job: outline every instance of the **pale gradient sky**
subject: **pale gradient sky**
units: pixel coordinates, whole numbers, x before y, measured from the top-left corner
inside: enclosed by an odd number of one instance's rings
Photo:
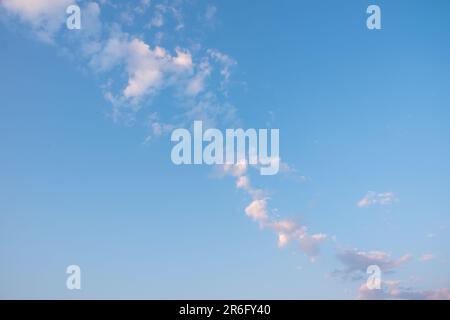
[[[36,1],[2,0],[0,10],[0,298],[28,298],[277,299],[450,298],[450,2],[445,0],[385,1],[202,1],[198,0],[136,1],[133,5],[118,1],[77,1],[82,13],[82,30],[67,30],[65,8],[74,1]],[[190,127],[195,119],[219,128],[280,128],[281,172],[275,176],[260,176],[256,168],[215,168],[208,166],[175,166],[170,159],[170,132],[177,127]],[[376,264],[382,268],[383,291],[369,292],[365,287],[367,265]],[[78,264],[82,271],[82,291],[66,290],[66,266]],[[366,29],[366,9],[371,3],[381,6],[382,30]]]

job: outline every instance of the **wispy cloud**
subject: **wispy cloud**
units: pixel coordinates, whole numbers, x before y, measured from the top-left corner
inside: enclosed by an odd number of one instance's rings
[[[369,191],[362,199],[357,202],[357,206],[361,208],[373,206],[377,205],[386,206],[384,205],[389,205],[397,201],[397,199],[394,193],[392,192],[383,192],[379,193],[371,191]]]
[[[368,266],[372,265],[376,265],[384,272],[392,272],[396,269],[412,259],[411,254],[406,254],[396,259],[391,258],[391,254],[381,251],[375,251],[365,252],[355,248],[353,249],[346,249],[338,251],[337,256],[338,260],[344,265],[343,269],[334,270],[333,275],[340,276],[345,279],[360,280],[365,274]]]
[[[382,288],[378,290],[370,290],[366,284],[361,285],[358,291],[357,295],[357,299],[368,300],[398,299],[405,300],[450,300],[450,289],[444,288],[433,290],[418,290],[402,286],[400,281],[382,281]]]
[[[65,11],[68,6],[74,2],[71,0],[42,0],[38,1],[20,0],[2,0],[0,6],[3,8],[9,13],[20,18],[22,21],[31,26],[36,35],[42,40],[46,42],[53,42],[55,34],[58,32],[65,21]]]
[[[211,21],[215,18],[217,11],[217,7],[215,5],[209,4],[206,9],[205,12],[205,18],[207,21]]]
[[[208,53],[214,61],[218,62],[221,66],[220,71],[221,76],[222,74],[221,89],[222,91],[227,94],[227,88],[231,77],[231,73],[232,69],[237,63],[235,60],[228,55],[221,52],[215,49],[208,49]]]
[[[70,0],[49,0],[37,1],[7,0],[0,3],[3,12],[12,18],[19,17],[22,21],[31,26],[35,33],[41,34],[41,40],[55,44],[60,49],[73,55],[89,66],[90,70],[104,80],[101,86],[106,100],[111,102],[113,108],[111,114],[113,119],[118,120],[123,119],[129,123],[134,122],[135,114],[152,99],[168,88],[175,88],[175,97],[180,107],[164,111],[165,117],[158,122],[168,126],[183,125],[195,117],[213,126],[221,118],[226,122],[232,118],[235,108],[218,96],[227,94],[227,87],[231,77],[232,67],[237,64],[230,56],[216,49],[204,47],[196,41],[193,46],[193,51],[175,43],[168,47],[149,43],[139,34],[134,34],[130,31],[125,32],[116,21],[101,20],[103,5],[114,11],[125,13],[133,20],[133,15],[142,15],[152,7],[154,15],[152,25],[157,26],[161,29],[165,26],[165,20],[170,19],[176,30],[185,28],[182,11],[183,2],[171,1],[156,3],[146,0],[142,0],[134,7],[122,3],[86,1],[82,3],[82,29],[75,32],[66,32],[58,34],[66,19],[66,7],[74,2]],[[166,132],[158,129],[158,124],[150,124],[150,131],[157,134]],[[214,72],[218,73],[220,80],[217,86],[211,77]],[[126,80],[118,75],[127,74]]]
[[[418,259],[423,262],[434,260],[433,259],[436,257],[432,254],[428,253],[429,254],[424,254]]]

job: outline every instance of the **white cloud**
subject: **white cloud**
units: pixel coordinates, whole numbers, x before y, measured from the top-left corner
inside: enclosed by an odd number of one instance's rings
[[[0,6],[7,10],[10,14],[18,16],[23,21],[31,25],[39,38],[44,41],[51,42],[53,41],[54,34],[61,28],[66,19],[66,8],[75,1],[71,0],[41,0],[37,1],[29,0],[4,0],[0,2]]]
[[[154,16],[161,17],[159,22],[153,21],[161,28],[150,38],[161,37],[168,30],[162,30],[173,27],[177,30],[184,28],[183,17],[181,9],[184,4],[170,1],[154,5],[150,0],[141,0],[134,6],[127,4],[104,1],[97,2],[89,1],[82,2],[82,29],[75,32],[56,33],[64,24],[67,15],[65,11],[68,5],[73,4],[75,0],[43,0],[39,1],[17,0],[5,0],[0,2],[0,7],[11,16],[17,16],[22,20],[32,25],[33,30],[40,33],[44,40],[51,41],[66,53],[73,54],[73,58],[87,60],[89,67],[100,77],[106,77],[102,86],[104,97],[113,104],[112,119],[133,122],[137,111],[165,88],[174,87],[179,109],[163,113],[169,118],[163,122],[172,126],[175,119],[178,124],[183,125],[179,119],[184,119],[184,124],[192,119],[201,120],[212,126],[230,123],[236,121],[234,105],[222,101],[223,94],[222,85],[214,87],[209,78],[214,70],[222,75],[223,81],[230,78],[230,66],[236,63],[229,56],[216,50],[209,51],[200,45],[192,47],[196,55],[196,63],[190,51],[178,47],[168,48],[144,41],[142,37],[123,32],[117,22],[100,21],[101,9],[99,4],[119,13],[124,13],[134,19],[135,15],[145,13],[151,5]],[[157,123],[153,127],[155,133],[159,132]],[[125,74],[126,78],[112,74],[114,71],[121,75]]]
[[[192,69],[192,59],[189,52],[185,52],[180,49],[176,49],[176,56],[172,57],[166,50],[160,47],[156,47],[153,49],[143,41],[135,38],[129,42],[128,46],[127,65],[127,69],[129,77],[128,83],[122,94],[128,98],[139,98],[147,94],[151,94],[168,83],[163,80],[170,81],[169,76],[175,76],[184,75]]]
[[[4,7],[9,11],[20,16],[22,18],[28,22],[34,23],[38,23],[50,16],[58,15],[65,16],[65,10],[74,0],[41,0],[37,1],[23,0],[3,0],[1,4]]]
[[[161,90],[170,86],[175,87],[185,101],[187,111],[176,115],[180,118],[203,120],[204,123],[216,121],[235,121],[235,107],[219,100],[226,94],[226,89],[230,81],[232,70],[238,63],[228,55],[215,49],[204,49],[203,54],[194,58],[190,51],[177,47],[169,49],[154,45],[150,45],[141,38],[124,32],[114,23],[101,24],[100,17],[100,7],[94,2],[84,2],[85,6],[82,10],[82,24],[87,28],[77,33],[83,59],[87,60],[90,68],[99,75],[106,75],[108,79],[103,87],[105,99],[113,104],[113,118],[117,119],[122,106],[156,95]],[[308,256],[313,257],[317,255],[320,243],[327,239],[325,234],[310,234],[305,226],[285,220],[273,219],[270,213],[269,200],[264,191],[251,186],[247,164],[244,160],[236,165],[222,165],[224,173],[236,177],[236,187],[245,191],[252,199],[244,210],[246,215],[263,227],[275,232],[280,246],[285,246],[294,241]],[[39,1],[19,0],[3,0],[0,4],[8,13],[19,16],[25,22],[30,23],[36,31],[42,33],[51,41],[66,20],[65,10],[74,0],[43,0]],[[154,6],[154,15],[151,23],[153,27],[167,28],[171,22],[175,22],[175,31],[184,28],[183,16],[178,8],[166,4]],[[174,126],[156,117],[148,117],[148,127],[152,136],[159,136],[171,130]],[[127,6],[121,17],[131,23],[136,14],[142,14],[150,7],[150,0],[141,0],[135,7]],[[214,92],[208,80],[214,70],[220,72],[220,88]],[[215,6],[209,5],[206,11],[206,19],[213,19],[217,10]],[[100,1],[115,10],[124,9],[124,5],[107,1]],[[114,71],[125,75],[125,79],[110,74]],[[292,171],[289,166],[281,164],[285,171]],[[63,44],[67,37],[63,36],[58,38]],[[113,83],[112,78],[121,83]]]
[[[382,205],[382,206],[391,204],[395,202],[397,200],[394,193],[390,192],[386,192],[378,193],[371,191],[369,191],[362,199],[357,202],[357,206],[362,208],[363,207],[368,207],[376,205]]]
[[[93,69],[99,72],[107,71],[123,64],[128,75],[128,80],[126,85],[122,92],[122,98],[138,100],[145,96],[154,94],[164,87],[171,85],[179,85],[184,82],[192,73],[193,65],[192,57],[189,51],[178,48],[175,49],[175,55],[172,56],[166,49],[158,46],[152,48],[142,40],[137,38],[131,38],[127,34],[119,32],[114,32],[111,36],[104,44],[101,50],[91,59],[90,64]]]
[[[221,85],[221,89],[226,92],[227,87],[231,77],[231,72],[232,68],[238,63],[235,60],[228,55],[219,51],[215,49],[208,49],[208,52],[212,59],[220,63],[221,64],[221,68],[220,73],[222,77]]]

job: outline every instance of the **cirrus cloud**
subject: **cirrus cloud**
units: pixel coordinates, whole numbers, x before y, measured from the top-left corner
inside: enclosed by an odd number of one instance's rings
[[[379,205],[383,206],[391,204],[397,201],[397,199],[394,193],[392,192],[383,192],[379,193],[371,191],[369,191],[362,199],[357,202],[357,206],[361,208]]]

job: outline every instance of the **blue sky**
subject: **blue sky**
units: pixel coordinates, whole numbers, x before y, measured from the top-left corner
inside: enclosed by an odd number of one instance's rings
[[[126,4],[120,1],[80,1],[82,30],[67,30],[65,9],[72,1],[38,1],[4,0],[0,5],[0,262],[0,298],[20,298],[257,299],[450,298],[450,154],[448,142],[450,135],[450,3],[446,1],[239,1],[145,1]],[[195,119],[219,128],[279,128],[282,171],[276,176],[262,176],[250,166],[237,174],[232,168],[204,166],[175,166],[170,160],[170,132],[177,127],[190,127]],[[365,286],[367,265],[381,266],[383,290],[368,291]],[[66,289],[66,267],[73,264],[81,266],[82,290]],[[368,30],[366,9],[371,3],[381,6],[382,30]],[[254,210],[270,217],[271,225],[252,219]],[[243,176],[252,186],[238,187]],[[253,197],[255,189],[265,194],[263,199]]]

